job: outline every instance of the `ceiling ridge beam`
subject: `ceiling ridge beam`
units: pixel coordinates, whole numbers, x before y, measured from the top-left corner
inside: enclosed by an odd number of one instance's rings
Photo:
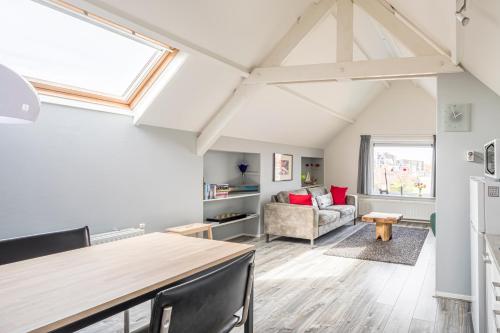
[[[263,66],[276,66],[281,64],[289,54],[320,21],[329,14],[336,0],[321,0],[313,3],[309,6],[303,15],[299,17],[295,23],[278,43],[262,63]],[[225,127],[239,110],[245,105],[247,101],[253,98],[264,85],[259,85],[251,89],[246,89],[246,85],[240,84],[232,95],[228,99],[224,105],[219,109],[215,115],[202,130],[196,141],[196,153],[200,156],[205,154],[221,135]]]
[[[348,123],[352,124],[356,121],[355,120],[336,111],[322,104],[317,102],[302,94],[293,90],[288,87],[279,85],[274,86],[285,92],[297,98],[314,106],[332,116],[338,119],[340,119]]]
[[[345,62],[352,61],[353,59],[354,36],[353,35],[353,4],[352,0],[337,0],[337,14],[336,18],[337,30],[336,62]]]
[[[401,20],[402,16],[397,13],[396,9],[390,5],[384,2],[384,4],[377,0],[354,0],[354,3],[361,8],[392,34],[416,56],[427,56],[437,54],[442,52],[442,50],[436,48],[436,45],[423,38],[423,34],[417,32],[414,26],[410,27],[409,25],[409,21],[405,20],[406,21]]]
[[[338,81],[349,80],[382,80],[407,79],[432,76],[443,73],[451,73],[464,72],[460,67],[452,64],[445,56],[439,55],[426,56],[403,58],[397,58],[370,60],[339,63],[331,63],[278,67],[268,67],[256,68],[242,84],[281,84]]]

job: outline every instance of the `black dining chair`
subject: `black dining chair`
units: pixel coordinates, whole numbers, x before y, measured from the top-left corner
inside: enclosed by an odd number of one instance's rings
[[[86,226],[82,228],[61,231],[34,235],[15,238],[10,239],[0,240],[0,265],[2,265],[43,256],[90,246],[90,239],[89,228]]]
[[[153,302],[152,311],[149,325],[133,332],[135,333],[224,333],[229,332],[235,327],[245,324],[248,317],[251,295],[253,287],[254,256],[256,252],[252,251],[229,262],[221,265],[205,273],[198,274],[193,278],[158,293]]]

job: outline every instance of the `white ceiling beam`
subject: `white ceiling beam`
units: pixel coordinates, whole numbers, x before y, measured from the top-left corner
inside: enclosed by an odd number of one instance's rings
[[[220,136],[220,134],[236,113],[247,101],[249,99],[253,98],[262,87],[262,85],[240,85],[233,93],[232,95],[224,105],[211,120],[198,137],[196,147],[196,153],[200,156],[204,155],[217,140]]]
[[[286,58],[289,54],[318,23],[329,14],[336,0],[320,0],[322,1],[312,3],[301,17],[300,16],[284,37],[278,43],[267,58],[263,61],[263,65],[268,66],[279,66]],[[203,129],[197,139],[196,147],[196,151],[199,156],[204,155],[222,134],[225,127],[246,102],[255,96],[262,86],[259,86],[249,90],[246,85],[240,85],[224,105]]]
[[[360,7],[383,26],[403,44],[416,56],[426,56],[433,55],[439,52],[434,46],[429,44],[422,36],[415,32],[414,28],[410,27],[395,16],[396,12],[392,7],[389,8],[381,3],[377,0],[354,0],[354,3]]]
[[[294,25],[283,38],[282,38],[263,62],[261,66],[276,66],[281,64],[291,52],[319,22],[329,14],[336,1],[337,0],[320,0],[312,3],[307,9],[302,16],[299,17]]]
[[[353,5],[352,0],[337,0],[337,35],[336,58],[336,62],[348,62],[353,60],[353,47],[354,43],[353,30]]]
[[[460,67],[453,65],[445,56],[439,55],[428,56],[371,60],[340,63],[331,63],[293,66],[279,67],[270,67],[256,68],[249,77],[242,83],[247,84],[276,84],[299,83],[330,81],[355,80],[371,80],[404,79],[432,76],[442,73],[454,73],[463,71]]]
[[[344,121],[348,123],[352,124],[356,121],[355,120],[336,111],[311,99],[310,98],[299,93],[285,86],[278,85],[274,86],[286,92],[300,100],[308,103],[336,118]]]

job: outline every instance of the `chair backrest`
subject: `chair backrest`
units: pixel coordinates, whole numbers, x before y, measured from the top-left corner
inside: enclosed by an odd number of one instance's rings
[[[90,246],[90,241],[89,228],[86,226],[81,228],[28,236],[10,239],[0,240],[0,265],[2,265],[52,254]]]
[[[202,274],[191,280],[158,293],[154,300],[149,331],[151,333],[158,333],[162,332],[163,313],[166,308],[171,308],[171,313],[168,330],[169,333],[209,333],[229,332],[242,319],[234,315],[242,308],[248,309],[248,296],[251,291],[253,280],[253,274],[254,250],[206,273]]]

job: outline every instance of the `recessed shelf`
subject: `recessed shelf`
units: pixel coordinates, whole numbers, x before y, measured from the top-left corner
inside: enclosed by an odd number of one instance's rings
[[[205,221],[204,223],[213,225],[212,226],[212,228],[216,228],[232,224],[256,218],[260,217],[259,216],[259,214],[251,214],[247,216],[246,217],[228,222],[221,223],[215,222],[211,222]]]
[[[220,201],[235,199],[249,197],[259,196],[260,194],[260,192],[254,192],[250,193],[242,193],[230,194],[226,197],[220,198],[211,199],[207,199],[203,200],[203,202],[207,202]]]

